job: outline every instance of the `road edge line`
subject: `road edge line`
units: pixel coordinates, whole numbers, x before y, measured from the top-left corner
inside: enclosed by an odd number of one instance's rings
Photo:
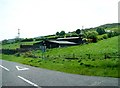
[[[9,69],[1,65],[0,66],[1,67],[7,71],[11,71]]]
[[[36,84],[20,76],[17,77],[28,83],[36,87],[37,87],[41,88]]]

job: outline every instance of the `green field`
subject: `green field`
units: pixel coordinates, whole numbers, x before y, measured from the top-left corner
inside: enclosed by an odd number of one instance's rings
[[[45,58],[43,60],[42,58],[42,54],[40,50],[35,51],[31,51],[24,53],[20,53],[19,55],[21,56],[15,55],[2,55],[2,59],[13,61],[34,66],[48,69],[60,71],[70,73],[85,75],[103,76],[116,77],[120,77],[120,76],[118,73],[118,59],[119,61],[118,54],[118,36],[114,37],[102,40],[97,42],[98,43],[93,43],[81,45],[68,47],[58,48],[51,49],[47,49],[45,53],[44,54]],[[36,56],[35,58],[32,56]],[[4,47],[6,47],[5,45]]]
[[[19,48],[20,44],[27,45],[33,45],[33,44],[41,41],[36,41],[32,42],[24,42],[18,43],[6,44],[2,45],[2,49],[13,49],[20,48],[20,46]]]
[[[84,45],[81,45],[69,47],[63,48],[59,48],[48,50],[47,50],[46,54],[53,55],[54,57],[60,55],[64,56],[65,55],[69,55],[67,56],[74,54],[75,54],[76,57],[78,57],[82,56],[86,54],[91,54],[95,55],[100,54],[113,54],[114,55],[118,53],[118,37],[115,37],[111,38],[102,40],[97,43],[92,43]]]
[[[14,43],[12,44],[8,44],[2,45],[2,49],[14,49],[19,48],[19,44],[18,43]]]

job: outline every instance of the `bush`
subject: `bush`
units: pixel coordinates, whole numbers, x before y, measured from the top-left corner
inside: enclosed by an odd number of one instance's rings
[[[99,27],[95,30],[97,31],[99,35],[105,34],[106,33],[104,29],[103,28],[99,28]]]
[[[105,39],[109,38],[108,37],[107,33],[106,35],[105,33],[102,37]]]
[[[15,56],[20,57],[20,53],[16,53]]]
[[[88,31],[87,33],[87,37],[88,39],[92,39],[92,42],[97,42],[97,37],[98,33],[95,31]]]
[[[99,40],[103,40],[103,36],[97,36],[98,41]]]
[[[113,32],[109,32],[108,34],[107,32],[108,38],[110,38],[114,36],[114,33]]]

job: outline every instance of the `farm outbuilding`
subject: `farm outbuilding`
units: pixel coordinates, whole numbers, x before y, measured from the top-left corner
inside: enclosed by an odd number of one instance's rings
[[[33,44],[34,49],[35,48],[39,48],[41,46],[46,46],[46,48],[56,48],[61,47],[70,46],[77,45],[77,43],[66,41],[62,41],[50,40],[47,40]]]
[[[60,41],[52,40],[49,40],[45,41],[45,46],[48,48],[52,48],[63,47],[70,46],[77,45],[77,43],[66,41]]]
[[[44,40],[33,44],[32,47],[34,49],[40,49],[40,46],[46,46],[46,48],[53,48],[64,47],[78,45],[83,43],[83,42],[82,38],[76,37],[70,37],[66,38],[58,38],[55,40]],[[25,47],[30,47],[31,49],[31,46],[27,46]]]

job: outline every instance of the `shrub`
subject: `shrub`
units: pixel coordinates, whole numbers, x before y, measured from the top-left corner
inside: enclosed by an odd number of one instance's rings
[[[92,39],[92,42],[97,42],[97,37],[98,33],[95,31],[88,31],[87,34],[87,38],[90,39],[88,38]]]
[[[103,40],[103,36],[97,36],[97,40]]]
[[[19,57],[20,55],[20,53],[16,53],[15,56]]]
[[[114,36],[114,33],[113,32],[109,32],[108,34],[107,32],[108,37],[110,38]]]
[[[97,31],[99,35],[105,34],[106,33],[104,29],[103,28],[99,28],[99,27],[95,30]]]
[[[106,35],[105,33],[102,37],[105,39],[109,38],[108,37],[107,33]]]

